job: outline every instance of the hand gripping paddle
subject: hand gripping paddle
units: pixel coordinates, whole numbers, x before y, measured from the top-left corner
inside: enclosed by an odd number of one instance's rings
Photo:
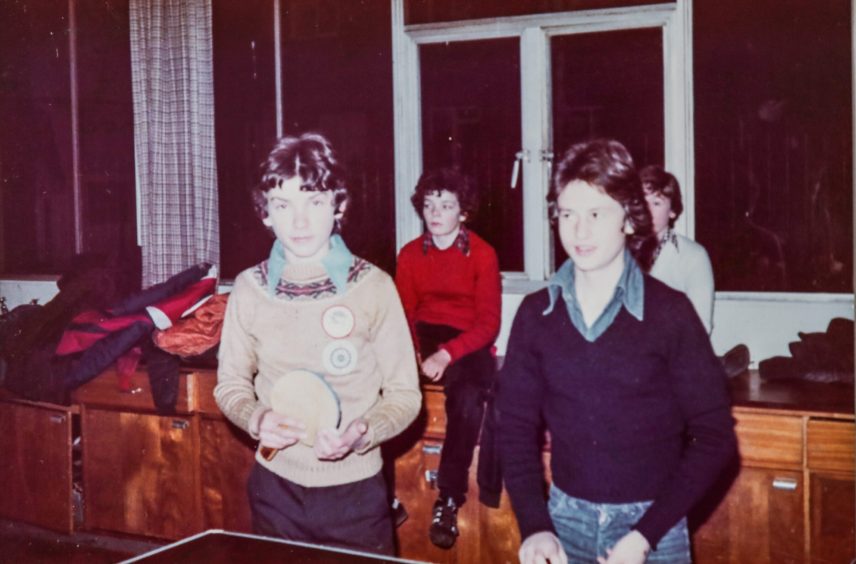
[[[303,422],[305,426],[306,438],[299,440],[306,445],[313,447],[318,430],[323,429],[337,428],[341,418],[341,410],[338,396],[329,384],[318,374],[305,370],[294,370],[278,378],[271,389],[270,398],[272,410],[277,413]],[[262,447],[261,454],[266,460],[272,460],[278,451],[270,447]]]

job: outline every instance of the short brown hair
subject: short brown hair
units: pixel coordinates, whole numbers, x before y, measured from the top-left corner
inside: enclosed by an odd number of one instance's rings
[[[646,194],[653,194],[661,196],[669,200],[674,217],[669,217],[669,228],[674,227],[674,223],[681,214],[683,210],[682,196],[679,183],[675,177],[661,167],[656,165],[649,165],[640,170],[639,174],[643,189]]]
[[[261,166],[261,180],[252,190],[252,198],[255,211],[262,220],[268,216],[266,192],[279,186],[288,179],[299,176],[301,180],[301,191],[332,191],[334,208],[338,212],[342,212],[349,197],[343,173],[330,143],[323,135],[316,133],[305,133],[298,137],[286,136],[279,139]],[[334,233],[340,228],[337,220]]]
[[[471,220],[475,215],[478,208],[478,192],[469,178],[456,170],[448,168],[431,169],[423,173],[418,180],[414,193],[411,197],[411,202],[418,215],[422,218],[425,197],[430,194],[438,194],[443,191],[447,191],[456,195],[461,209],[461,213],[466,216],[467,220]]]

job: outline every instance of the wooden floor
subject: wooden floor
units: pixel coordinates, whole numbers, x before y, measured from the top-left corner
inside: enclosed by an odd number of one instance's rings
[[[159,544],[133,539],[126,539],[86,533],[76,533],[72,535],[66,535],[16,522],[0,520],[0,563],[77,564],[105,564],[114,563],[156,548]]]

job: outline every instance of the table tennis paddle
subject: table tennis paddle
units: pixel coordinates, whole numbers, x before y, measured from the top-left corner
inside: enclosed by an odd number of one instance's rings
[[[312,448],[318,430],[338,428],[341,418],[341,411],[339,399],[332,387],[319,374],[306,370],[294,370],[282,376],[275,381],[270,393],[271,408],[276,413],[299,420],[305,424],[306,437],[299,441]],[[261,454],[267,460],[272,460],[279,450],[269,447],[262,447]]]

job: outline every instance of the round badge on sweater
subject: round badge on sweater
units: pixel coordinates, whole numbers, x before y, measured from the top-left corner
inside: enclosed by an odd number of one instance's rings
[[[328,344],[323,351],[323,361],[325,369],[332,375],[344,375],[350,373],[356,368],[358,360],[358,355],[357,350],[353,343],[347,340],[336,340]]]
[[[355,318],[353,313],[347,306],[341,305],[337,305],[327,308],[322,315],[322,326],[325,331],[330,337],[338,339],[346,337],[353,331],[355,324]]]

